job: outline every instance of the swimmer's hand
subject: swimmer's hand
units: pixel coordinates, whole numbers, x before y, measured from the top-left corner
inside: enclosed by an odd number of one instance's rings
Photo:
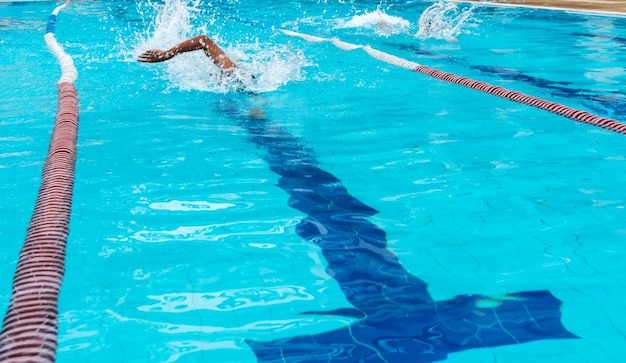
[[[151,49],[153,50],[148,50],[143,53],[139,55],[137,60],[140,62],[146,62],[151,63],[162,62],[170,59],[176,55],[175,52],[166,51],[155,49]]]

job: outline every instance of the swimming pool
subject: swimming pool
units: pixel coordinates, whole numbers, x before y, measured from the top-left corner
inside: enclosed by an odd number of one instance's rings
[[[282,29],[364,45],[410,61],[515,90],[624,122],[624,44],[626,40],[625,18],[551,11],[413,2],[240,1],[74,2],[59,14],[56,37],[77,65],[80,120],[74,194],[64,279],[59,302],[58,362],[119,362],[390,361],[618,362],[625,342],[623,220],[625,216],[624,135],[403,69],[380,61],[359,50],[344,51],[327,42],[315,43],[281,33]],[[10,299],[12,278],[39,185],[57,104],[58,65],[42,40],[52,2],[0,3],[0,70],[5,86],[0,89],[0,237],[0,299],[3,315]],[[202,54],[187,54],[165,64],[139,64],[133,59],[146,48],[165,47],[196,33],[208,33],[257,78],[254,97],[219,82]],[[418,19],[428,9],[431,30],[416,37]]]

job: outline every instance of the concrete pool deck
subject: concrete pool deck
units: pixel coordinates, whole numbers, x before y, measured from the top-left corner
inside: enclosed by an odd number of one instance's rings
[[[480,3],[486,5],[517,7],[527,7],[573,11],[597,14],[616,15],[626,16],[626,1],[620,0],[452,0],[458,2],[465,2]]]

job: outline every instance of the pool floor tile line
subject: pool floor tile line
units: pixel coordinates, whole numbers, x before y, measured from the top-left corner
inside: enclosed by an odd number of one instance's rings
[[[315,335],[300,336],[267,342],[248,341],[260,362],[325,362],[334,361],[403,362],[432,362],[446,359],[448,354],[469,349],[515,344],[545,339],[573,339],[578,338],[563,326],[560,320],[561,302],[547,290],[529,291],[497,296],[474,294],[458,296],[450,300],[436,301],[429,294],[426,282],[409,273],[400,263],[397,256],[387,248],[386,233],[369,220],[377,211],[349,194],[339,179],[330,173],[319,168],[317,161],[304,141],[292,135],[285,129],[272,124],[268,119],[245,114],[236,100],[224,100],[218,106],[218,111],[229,116],[250,134],[249,140],[266,154],[261,156],[279,178],[277,186],[289,195],[288,206],[307,214],[296,228],[297,235],[319,247],[326,261],[328,274],[338,282],[346,298],[353,308],[330,311],[312,311],[307,314],[323,316],[343,316],[359,319],[355,323],[344,328]]]

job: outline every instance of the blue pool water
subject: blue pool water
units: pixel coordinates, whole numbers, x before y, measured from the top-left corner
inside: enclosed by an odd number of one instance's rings
[[[358,362],[620,362],[626,342],[624,228],[626,189],[624,136],[383,63],[358,50],[345,52],[328,43],[312,43],[280,33],[284,29],[365,45],[422,64],[626,122],[625,69],[626,18],[559,12],[424,2],[228,1],[75,1],[58,16],[57,38],[79,69],[80,124],[77,169],[65,275],[60,299],[58,362]],[[43,33],[54,2],[0,3],[0,164],[0,315],[10,300],[12,277],[34,204],[56,108],[57,62],[44,46]],[[202,54],[185,54],[163,64],[140,64],[133,59],[147,48],[168,48],[184,38],[206,32],[258,80],[249,86],[257,96],[235,91],[236,85],[219,82],[217,72]]]

